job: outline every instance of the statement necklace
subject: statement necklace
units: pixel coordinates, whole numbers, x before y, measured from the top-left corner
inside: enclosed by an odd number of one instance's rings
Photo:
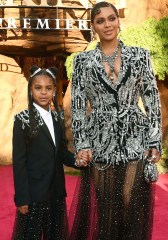
[[[107,62],[110,68],[110,73],[109,78],[112,82],[113,84],[114,82],[114,65],[115,61],[117,58],[119,54],[119,51],[120,45],[119,43],[115,51],[110,55],[106,55],[100,50],[101,51],[102,61],[103,62]]]

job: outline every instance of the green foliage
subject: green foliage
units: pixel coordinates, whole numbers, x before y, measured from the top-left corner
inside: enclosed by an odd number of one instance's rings
[[[143,22],[143,23],[132,26],[127,28],[119,34],[119,37],[126,45],[131,46],[137,46],[142,47],[148,50],[149,50],[155,74],[156,75],[157,75],[159,80],[164,80],[165,78],[165,74],[168,74],[168,27],[167,29],[168,23],[168,17],[165,17],[160,20],[159,21],[153,18],[150,18]],[[69,81],[72,77],[73,65],[73,62],[74,56],[78,54],[78,52],[75,52],[68,56],[65,63],[67,74]],[[96,45],[96,41],[89,43],[87,48],[86,51],[94,49]]]
[[[80,52],[75,52],[73,53],[69,56],[66,58],[65,66],[66,68],[68,80],[71,80],[72,79],[73,63],[74,57]],[[95,41],[93,41],[89,43],[85,51],[89,51],[95,49],[97,42]]]
[[[159,173],[168,173],[168,140],[165,140],[162,144],[162,152],[161,159],[157,164],[157,168],[158,166]]]
[[[97,44],[97,41],[93,41],[89,43],[86,49],[86,51],[89,51],[95,49]]]
[[[68,79],[69,80],[73,79],[72,78],[73,64],[74,57],[80,52],[74,52],[76,53],[72,53],[70,56],[69,55],[66,59],[65,65]]]
[[[155,75],[157,75],[159,80],[164,80],[165,78],[165,74],[168,74],[168,27],[167,29],[168,23],[168,17],[165,17],[160,20],[159,21],[153,18],[148,18],[147,20],[140,24],[129,27],[122,32],[120,33],[119,37],[126,45],[131,46],[137,46],[145,48],[145,49],[149,50]]]
[[[163,174],[168,173],[168,159],[163,159],[161,158],[157,164],[157,167],[160,174]]]
[[[162,145],[162,158],[164,159],[168,159],[168,140],[165,140]]]

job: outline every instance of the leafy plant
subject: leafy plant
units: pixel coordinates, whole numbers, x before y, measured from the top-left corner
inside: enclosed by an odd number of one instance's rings
[[[75,52],[73,53],[69,56],[66,58],[65,65],[68,79],[69,80],[73,79],[72,78],[73,64],[74,57],[80,52]]]
[[[168,140],[165,140],[162,145],[162,158],[164,159],[168,159]]]
[[[120,33],[120,38],[126,45],[131,46],[137,46],[145,48],[145,49],[149,50],[154,71],[155,75],[157,75],[159,80],[164,80],[165,78],[165,74],[168,74],[168,27],[167,29],[168,23],[168,17],[165,17],[159,20],[159,21],[154,18],[149,18],[145,21],[143,23],[126,28],[123,32]]]
[[[74,57],[80,52],[75,52],[73,53],[69,56],[66,58],[65,66],[66,68],[68,80],[71,80],[72,79],[73,63]],[[85,51],[87,51],[95,49],[97,42],[98,41],[93,41],[89,43]]]
[[[159,173],[167,173],[168,171],[168,140],[165,140],[162,145],[162,154],[161,159],[157,164],[157,168],[158,166]]]

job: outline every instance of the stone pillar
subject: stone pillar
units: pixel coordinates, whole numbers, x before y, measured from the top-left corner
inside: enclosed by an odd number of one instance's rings
[[[14,115],[18,112],[22,110],[27,107],[27,81],[21,72],[21,69],[14,59],[7,57],[3,55],[0,55],[0,82],[1,80],[0,89],[0,116],[1,114],[0,121],[0,131],[1,135],[0,140],[0,164],[5,165],[12,163],[12,141],[13,123]]]

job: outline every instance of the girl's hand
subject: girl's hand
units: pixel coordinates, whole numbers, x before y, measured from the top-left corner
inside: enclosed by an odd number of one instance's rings
[[[158,149],[152,148],[148,149],[145,151],[145,157],[148,156],[150,150],[151,152],[151,161],[155,163],[156,163],[160,160],[161,156],[159,152],[156,150]]]
[[[88,165],[88,161],[89,163],[92,159],[92,151],[89,149],[85,150],[80,150],[77,154],[76,161],[76,165],[82,167],[86,167]]]
[[[22,214],[27,214],[29,212],[28,207],[28,205],[26,205],[18,207],[18,211]]]

